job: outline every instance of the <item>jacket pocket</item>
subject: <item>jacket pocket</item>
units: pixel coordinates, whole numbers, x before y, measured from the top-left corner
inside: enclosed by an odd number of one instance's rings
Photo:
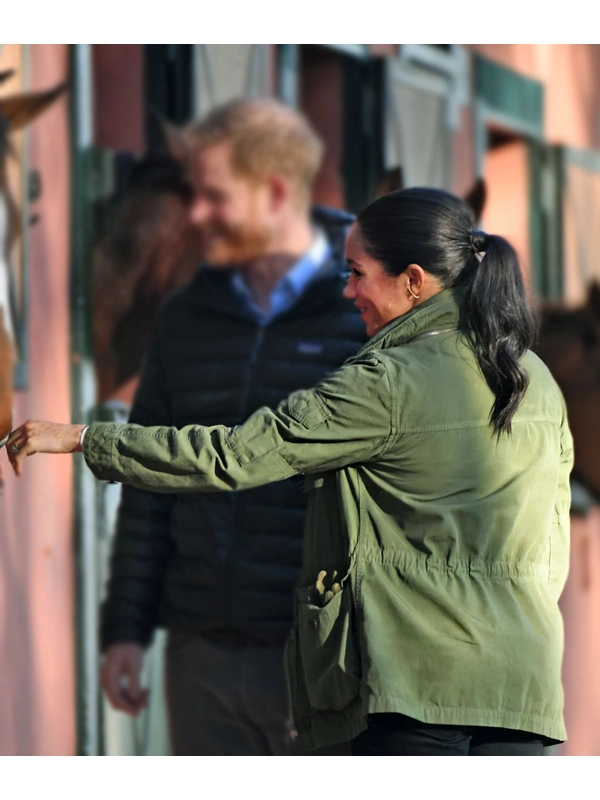
[[[299,390],[289,395],[287,402],[287,406],[289,415],[307,429],[311,430],[315,428],[323,422],[331,417],[331,413],[324,405],[315,391],[311,391]]]
[[[310,707],[316,710],[343,710],[358,696],[360,688],[360,660],[355,625],[351,586],[347,581],[341,590],[323,607],[313,605],[310,601],[312,587],[300,591],[298,598],[298,623],[297,628],[300,657]]]

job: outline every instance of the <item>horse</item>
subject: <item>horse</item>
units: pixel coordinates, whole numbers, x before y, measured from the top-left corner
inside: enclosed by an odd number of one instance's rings
[[[13,248],[21,233],[19,212],[11,195],[8,179],[8,158],[11,154],[10,134],[28,125],[57,99],[66,88],[66,83],[47,91],[22,93],[0,98],[0,448],[4,444],[10,433],[12,422],[13,394],[13,372],[17,345],[16,306],[16,294],[13,271],[10,267],[10,259]],[[10,79],[15,71],[9,70],[0,73],[0,84]],[[0,484],[2,480],[2,471],[0,465]]]
[[[546,303],[540,305],[538,342],[534,349],[550,370],[564,395],[569,422],[574,441],[575,461],[572,477],[573,489],[572,514],[585,514],[594,505],[600,504],[600,426],[597,420],[600,407],[600,284],[593,282],[589,286],[585,304],[572,309],[558,303]]]

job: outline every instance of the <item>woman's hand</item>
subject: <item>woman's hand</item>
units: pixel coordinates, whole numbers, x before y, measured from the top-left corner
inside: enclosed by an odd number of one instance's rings
[[[80,443],[81,434],[86,426],[81,424],[77,425],[55,423],[43,421],[28,421],[12,433],[6,445],[8,456],[16,475],[20,476],[22,471],[22,464],[25,457],[38,453],[64,453],[83,452]]]

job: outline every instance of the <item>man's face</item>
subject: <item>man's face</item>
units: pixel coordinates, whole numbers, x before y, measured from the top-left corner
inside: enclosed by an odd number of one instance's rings
[[[195,154],[192,164],[192,179],[195,195],[190,211],[191,222],[200,232],[203,244],[203,255],[207,262],[213,266],[242,265],[263,255],[272,237],[271,191],[268,182],[258,184],[232,171],[230,147],[229,143],[219,143],[206,148]]]

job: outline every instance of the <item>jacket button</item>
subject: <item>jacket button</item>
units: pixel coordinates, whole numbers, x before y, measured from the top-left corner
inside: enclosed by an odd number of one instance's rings
[[[300,720],[300,724],[302,728],[302,729],[307,730],[311,727],[311,721],[310,717],[306,716],[302,716]]]
[[[318,621],[316,618],[312,617],[313,618],[309,618],[308,623],[309,630],[315,632],[318,628]]]

